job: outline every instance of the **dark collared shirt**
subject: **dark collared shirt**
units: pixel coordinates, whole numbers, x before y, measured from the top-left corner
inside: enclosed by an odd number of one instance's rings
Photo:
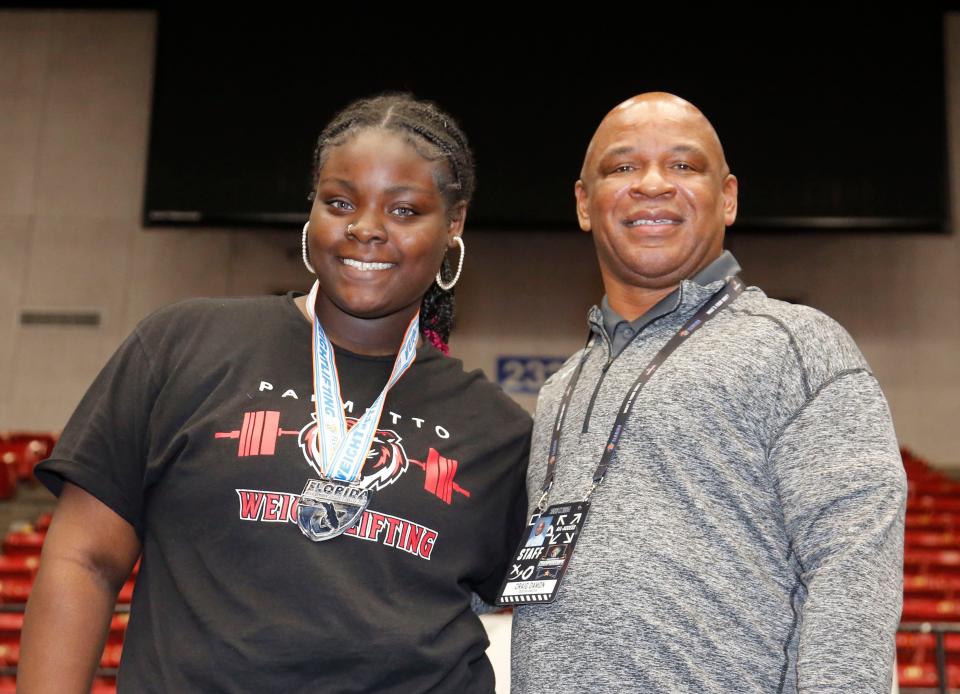
[[[658,302],[645,313],[633,321],[627,321],[611,308],[607,296],[603,297],[600,306],[603,319],[603,325],[612,345],[612,357],[616,357],[637,333],[654,320],[676,309],[681,299],[679,287]],[[725,279],[730,276],[741,272],[741,267],[730,251],[724,251],[719,257],[689,279],[702,286]]]

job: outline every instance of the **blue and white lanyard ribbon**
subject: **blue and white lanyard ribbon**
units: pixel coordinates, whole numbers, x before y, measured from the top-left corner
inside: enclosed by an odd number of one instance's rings
[[[316,471],[325,478],[350,482],[358,478],[377,429],[388,392],[415,360],[418,335],[419,311],[412,319],[406,330],[389,379],[378,397],[351,429],[347,429],[333,347],[326,336],[314,309],[319,283],[315,282],[307,298],[307,310],[313,324],[313,373],[317,430],[317,441],[321,467]]]

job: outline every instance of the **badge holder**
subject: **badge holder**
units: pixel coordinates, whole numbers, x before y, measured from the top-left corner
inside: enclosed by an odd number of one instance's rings
[[[532,517],[513,559],[510,570],[498,594],[496,605],[509,607],[520,604],[544,604],[553,602],[565,575],[578,539],[585,522],[590,504],[586,500],[572,503],[552,505],[543,513]]]

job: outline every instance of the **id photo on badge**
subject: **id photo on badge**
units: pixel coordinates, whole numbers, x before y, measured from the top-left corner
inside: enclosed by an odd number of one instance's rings
[[[543,546],[549,534],[549,530],[552,526],[553,520],[553,516],[543,516],[537,520],[532,528],[525,546],[528,547],[534,547]]]

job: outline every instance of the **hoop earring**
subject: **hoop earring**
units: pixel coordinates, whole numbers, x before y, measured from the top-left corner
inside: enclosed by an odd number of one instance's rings
[[[464,242],[461,236],[455,236],[454,238],[459,245],[460,249],[460,256],[456,272],[452,280],[446,283],[443,280],[439,269],[436,276],[436,282],[441,289],[445,291],[450,291],[456,284],[459,279],[463,266],[465,254],[465,247]]]
[[[309,220],[303,225],[302,240],[302,257],[304,265],[312,275],[316,275],[316,272],[309,259],[307,245],[307,232],[308,234]]]

